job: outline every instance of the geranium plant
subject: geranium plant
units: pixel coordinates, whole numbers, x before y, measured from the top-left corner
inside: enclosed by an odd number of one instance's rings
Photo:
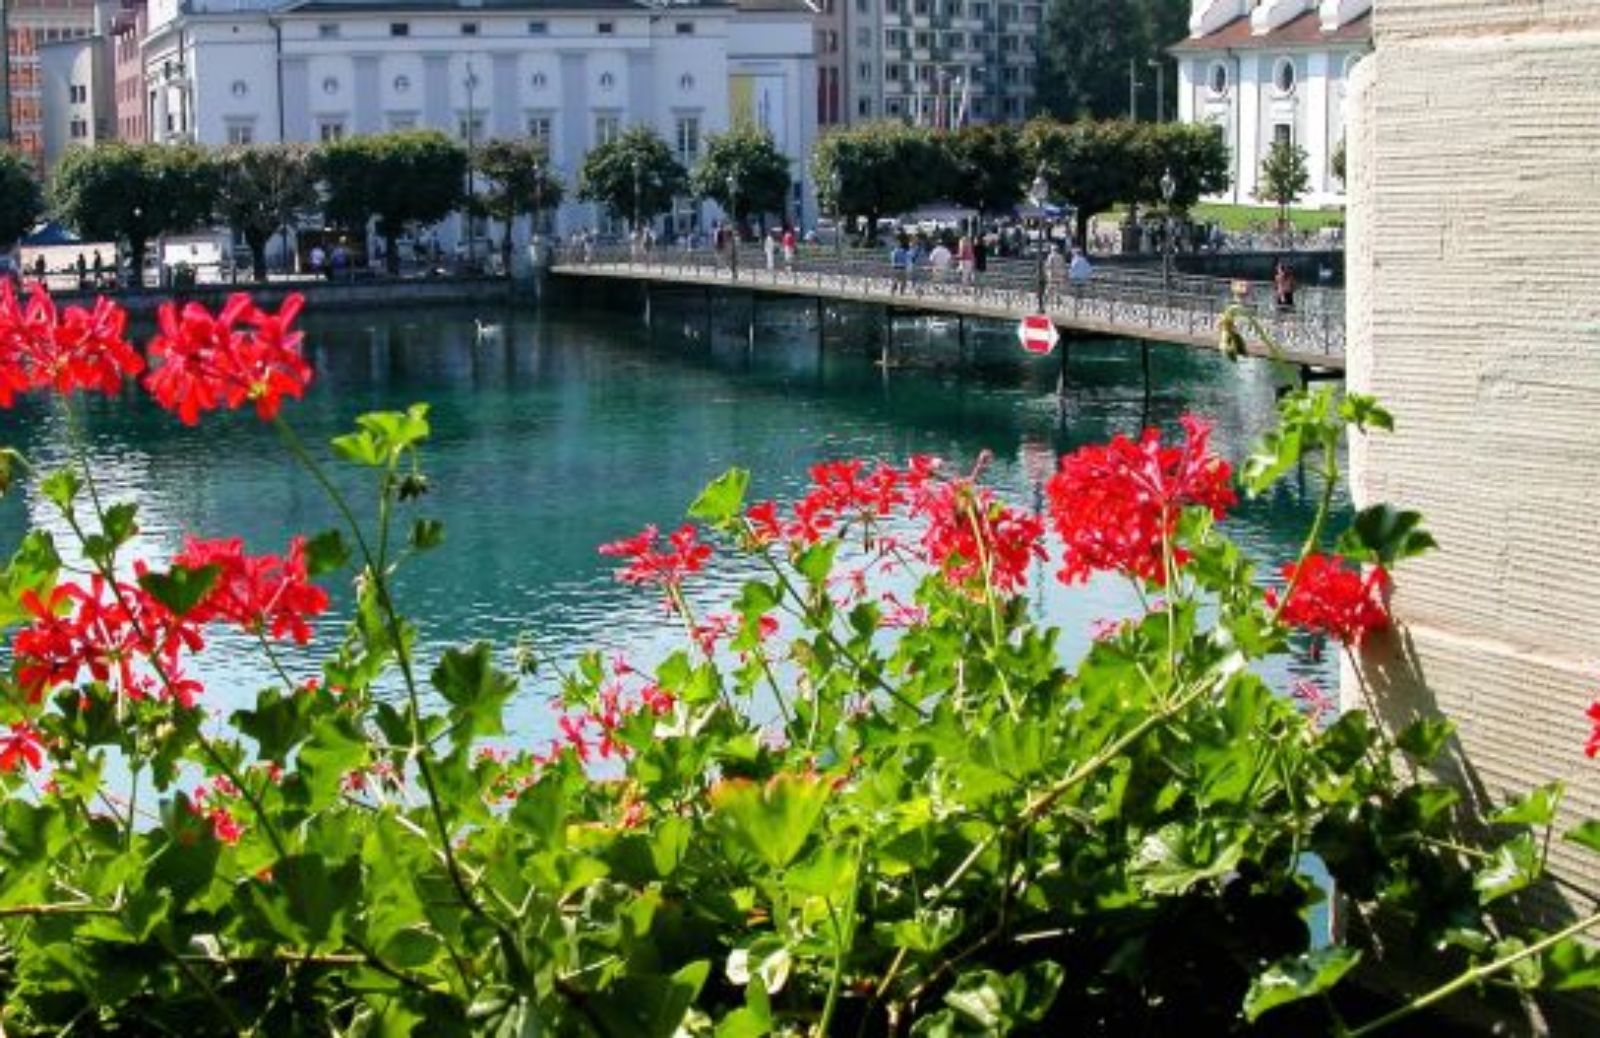
[[[1433,545],[1415,514],[1371,507],[1336,539],[1325,533],[1341,438],[1387,429],[1390,417],[1370,399],[1323,390],[1287,394],[1280,427],[1238,470],[1211,451],[1205,422],[1186,418],[1177,443],[1151,431],[1064,457],[1040,516],[931,459],[821,464],[798,502],[748,501],[749,474],[733,470],[706,487],[676,531],[623,537],[600,549],[682,623],[684,645],[652,669],[591,653],[568,670],[475,642],[424,660],[393,583],[397,566],[443,542],[425,507],[427,408],[366,415],[326,451],[300,442],[280,410],[308,386],[293,298],[274,314],[239,296],[214,315],[196,305],[163,308],[155,341],[136,351],[114,303],[59,313],[41,290],[25,304],[0,294],[0,405],[44,391],[71,417],[81,393],[119,394],[131,378],[186,424],[216,409],[252,407],[338,508],[343,528],[287,536],[282,555],[253,555],[224,531],[195,531],[172,559],[131,557],[138,505],[106,498],[87,459],[49,474],[8,450],[0,474],[25,479],[65,520],[71,544],[32,529],[0,573],[0,614],[10,648],[0,723],[0,1015],[8,1033],[567,1035],[1368,1034],[1470,987],[1600,984],[1600,961],[1574,939],[1595,917],[1548,935],[1509,937],[1489,916],[1496,902],[1538,883],[1560,789],[1543,788],[1494,816],[1488,841],[1470,846],[1457,832],[1458,796],[1415,770],[1446,747],[1449,725],[1431,720],[1390,735],[1308,683],[1273,689],[1258,664],[1272,656],[1386,635],[1389,569]],[[1235,504],[1305,461],[1319,465],[1325,495],[1300,555],[1259,570],[1217,526]],[[1133,582],[1145,610],[1101,629],[1084,659],[1067,661],[1023,594],[1044,571],[1071,584],[1107,571]],[[216,627],[240,629],[262,648],[254,705],[213,722],[191,664]],[[501,716],[526,682],[555,689],[551,744],[506,745]],[[334,580],[351,584],[354,616],[312,678],[284,654],[309,642]],[[1377,912],[1404,921],[1407,941],[1331,940],[1309,921],[1331,894],[1356,919]],[[1368,995],[1363,975],[1442,960],[1460,971],[1444,985],[1397,1000]],[[732,602],[706,601],[696,582],[734,553],[759,567]],[[374,503],[362,508],[337,492],[332,463],[370,473]],[[1567,836],[1600,850],[1600,828],[1589,822]]]

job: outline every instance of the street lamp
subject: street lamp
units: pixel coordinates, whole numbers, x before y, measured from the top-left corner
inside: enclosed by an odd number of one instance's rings
[[[473,164],[475,141],[475,119],[474,92],[479,83],[471,63],[467,61],[464,84],[467,101],[467,112],[465,126],[467,161],[465,188],[465,216],[466,242],[465,257],[470,268],[474,260],[475,217],[473,211],[474,185]]]
[[[632,160],[633,192],[633,212],[632,229],[636,238],[638,234],[640,218],[641,198],[641,181],[642,165],[640,157],[636,155]]]
[[[730,268],[732,277],[736,280],[738,273],[738,252],[740,233],[737,204],[739,191],[739,182],[735,174],[730,173],[725,180],[729,199],[729,215],[732,223],[730,242]]]
[[[831,198],[833,203],[834,231],[836,250],[836,265],[842,262],[842,243],[844,230],[842,223],[842,198],[843,180],[842,173],[838,168],[834,168],[830,176]]]
[[[1164,172],[1160,180],[1159,185],[1165,208],[1165,231],[1163,241],[1163,284],[1164,292],[1170,295],[1173,235],[1172,204],[1177,184],[1169,167]]]

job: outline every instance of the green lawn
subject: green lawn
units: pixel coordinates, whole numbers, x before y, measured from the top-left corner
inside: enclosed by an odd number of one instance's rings
[[[1277,212],[1276,207],[1202,202],[1195,205],[1190,211],[1191,219],[1200,224],[1218,222],[1226,233],[1256,230],[1272,230],[1276,228]],[[1330,226],[1342,226],[1345,218],[1344,209],[1307,209],[1291,207],[1289,212],[1291,221],[1297,231],[1315,231]],[[1103,221],[1114,219],[1119,222],[1125,217],[1126,207],[1119,207],[1099,218]]]

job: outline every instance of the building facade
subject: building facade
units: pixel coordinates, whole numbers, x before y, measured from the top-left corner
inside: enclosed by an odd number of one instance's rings
[[[67,148],[92,145],[114,137],[113,92],[110,49],[99,34],[41,44],[38,50],[40,66],[42,168],[49,170]]]
[[[5,0],[5,69],[7,112],[7,141],[31,162],[36,171],[43,173],[46,165],[44,81],[41,56],[41,48],[57,42],[86,39],[94,34],[97,0]]]
[[[1301,203],[1312,205],[1344,204],[1345,186],[1333,171],[1333,156],[1344,137],[1348,87],[1354,66],[1372,49],[1371,0],[1194,0],[1189,38],[1170,48],[1179,68],[1179,119],[1218,126],[1233,154],[1232,186],[1225,201],[1254,203],[1260,165],[1274,141],[1285,140],[1304,148],[1311,187]]]
[[[148,29],[147,6],[145,0],[121,0],[110,22],[106,46],[110,48],[113,83],[112,115],[114,136],[118,139],[135,143],[148,141],[148,123],[146,111],[143,41]]]
[[[354,135],[412,128],[438,128],[470,144],[496,137],[532,137],[545,142],[552,164],[572,189],[553,222],[558,231],[607,225],[605,214],[574,199],[577,175],[585,153],[635,124],[649,126],[671,143],[687,167],[698,161],[705,136],[745,119],[768,130],[790,159],[799,188],[788,216],[804,221],[814,214],[804,172],[817,122],[813,11],[798,0],[713,0],[646,7],[627,0],[298,0],[283,6],[256,0],[152,0],[144,53],[145,113],[151,140],[219,145],[275,141],[326,142]],[[453,223],[438,232],[448,246],[461,232]],[[686,204],[679,221],[692,220]]]

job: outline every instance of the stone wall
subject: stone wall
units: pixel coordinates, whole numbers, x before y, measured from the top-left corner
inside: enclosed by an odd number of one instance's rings
[[[1356,78],[1350,137],[1349,382],[1352,389],[1376,394],[1394,413],[1399,431],[1352,444],[1352,488],[1359,503],[1386,501],[1423,511],[1443,550],[1402,570],[1393,601],[1400,635],[1369,649],[1367,663],[1379,708],[1395,722],[1441,709],[1460,725],[1460,772],[1468,789],[1497,799],[1558,778],[1569,787],[1564,823],[1600,814],[1600,762],[1584,759],[1585,708],[1600,695],[1600,5],[1591,0],[1382,0],[1375,11],[1377,47]],[[1555,842],[1554,868],[1590,890],[1600,889],[1600,858]],[[1363,698],[1354,674],[1346,673],[1346,698]]]

